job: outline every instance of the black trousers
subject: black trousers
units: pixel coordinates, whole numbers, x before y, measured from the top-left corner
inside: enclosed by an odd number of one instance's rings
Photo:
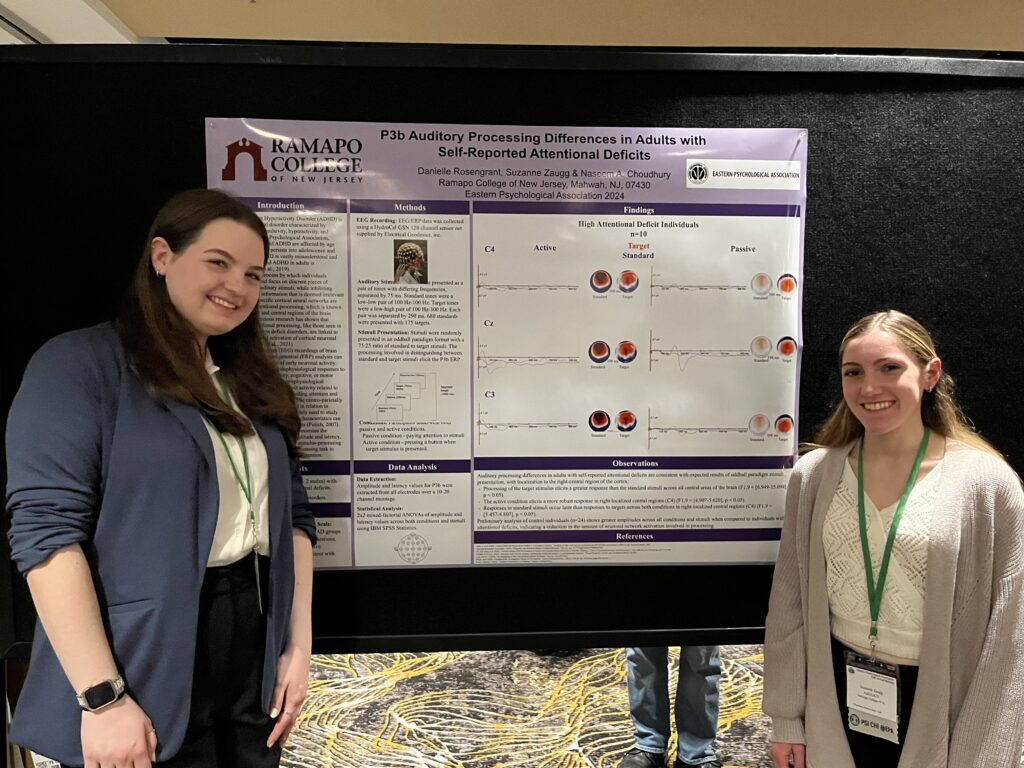
[[[848,649],[833,637],[832,642],[832,657],[840,712],[849,745],[857,768],[896,768],[899,762],[912,711],[918,675],[918,667],[910,665],[898,665],[901,684],[901,697],[899,707],[898,744],[876,737],[856,732],[850,730],[848,724],[848,710],[846,705],[847,685],[847,674],[843,651]]]
[[[252,554],[233,564],[207,569],[201,593],[190,713],[185,740],[179,753],[157,765],[169,768],[276,768],[280,762],[281,747],[266,748],[266,742],[275,723],[262,710],[260,698],[265,641],[265,619],[260,610]],[[260,557],[261,581],[265,596],[269,561]]]

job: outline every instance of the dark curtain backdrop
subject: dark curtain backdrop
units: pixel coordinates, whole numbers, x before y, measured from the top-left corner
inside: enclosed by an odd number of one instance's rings
[[[835,351],[843,330],[861,314],[888,307],[908,311],[933,330],[948,370],[956,377],[965,410],[983,432],[1024,472],[1024,436],[1014,414],[1024,369],[1022,188],[1024,184],[1024,80],[942,76],[828,73],[520,71],[492,69],[81,62],[2,64],[3,204],[0,208],[4,341],[1,412],[5,415],[29,356],[47,337],[112,317],[156,208],[177,189],[205,185],[203,117],[212,116],[326,120],[688,127],[805,127],[809,130],[800,437],[807,440],[840,394]],[[619,567],[588,567],[358,571],[317,574],[314,624],[318,650],[568,646],[758,640],[766,609],[770,567]],[[3,649],[31,638],[32,615],[23,582],[5,561],[0,573]]]

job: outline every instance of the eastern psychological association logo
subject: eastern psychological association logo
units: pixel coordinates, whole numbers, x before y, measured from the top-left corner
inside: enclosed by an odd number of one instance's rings
[[[242,138],[226,147],[227,159],[221,177],[223,181],[235,181],[237,160],[240,155],[250,155],[253,181],[267,181],[268,172],[262,161],[263,146],[247,138]]]
[[[698,162],[690,166],[687,173],[690,181],[694,184],[702,184],[707,181],[709,174],[706,165]]]

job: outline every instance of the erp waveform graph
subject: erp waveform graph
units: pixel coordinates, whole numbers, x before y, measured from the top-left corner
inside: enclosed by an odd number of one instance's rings
[[[490,414],[479,405],[476,422],[477,430],[477,444],[482,444],[484,436],[495,433],[529,431],[541,432],[559,430],[574,430],[580,428],[580,423],[565,421],[492,421],[487,418]]]
[[[488,273],[484,272],[478,267],[475,285],[477,300],[477,306],[479,307],[483,298],[493,296],[497,294],[512,294],[520,292],[536,292],[556,294],[565,292],[572,293],[580,289],[579,284],[555,283],[492,283],[487,281]]]
[[[525,368],[555,366],[577,366],[580,362],[580,356],[576,355],[489,355],[484,353],[488,350],[488,346],[478,339],[476,365],[478,378],[483,374],[491,374],[504,369],[513,368]]]
[[[751,346],[743,348],[683,348],[677,345],[667,345],[662,338],[655,337],[652,330],[650,335],[649,352],[649,365],[648,370],[653,370],[656,363],[666,360],[674,361],[680,373],[684,373],[692,360],[700,358],[706,359],[717,358],[750,358],[755,356],[754,346],[759,350],[761,346],[760,337],[753,342]]]
[[[665,275],[652,270],[650,279],[649,292],[649,301],[652,306],[655,298],[661,298],[669,295],[683,293],[743,293],[750,290],[750,285],[742,284],[711,282],[692,283],[673,280]]]

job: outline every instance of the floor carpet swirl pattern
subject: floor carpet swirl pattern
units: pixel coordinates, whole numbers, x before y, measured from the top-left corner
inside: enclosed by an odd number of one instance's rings
[[[309,696],[281,763],[288,768],[613,768],[632,744],[622,649],[588,649],[574,653],[522,651],[368,654],[314,657]],[[770,768],[766,750],[767,719],[761,714],[762,655],[760,646],[724,646],[718,755],[727,765],[748,768]],[[674,677],[679,649],[671,652]]]
[[[632,725],[629,718],[623,649],[586,649],[572,652],[516,651],[371,654],[314,656],[308,698],[282,758],[283,768],[615,768],[624,753],[632,747]],[[762,713],[763,654],[761,645],[722,646],[723,671],[716,752],[727,768],[772,768],[768,752],[769,719]],[[674,691],[678,649],[670,651]],[[675,751],[674,736],[668,754]]]

